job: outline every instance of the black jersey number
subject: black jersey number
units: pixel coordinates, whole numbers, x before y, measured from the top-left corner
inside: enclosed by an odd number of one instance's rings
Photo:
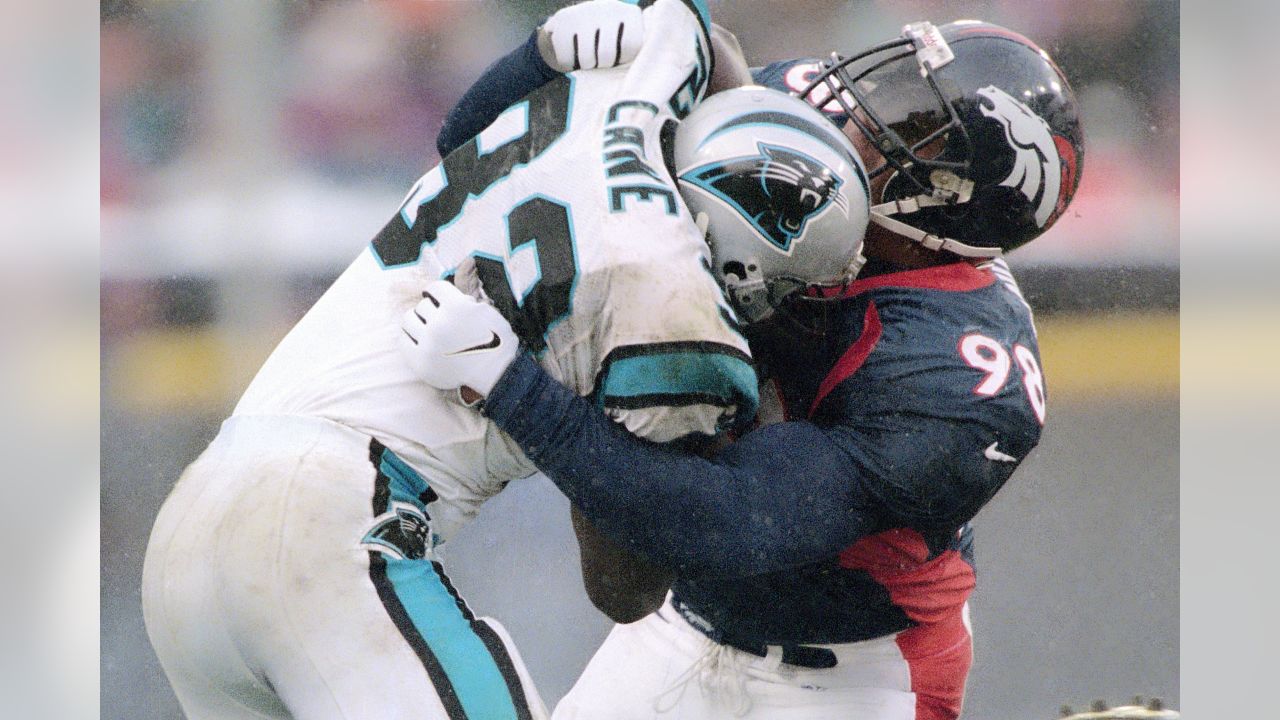
[[[546,85],[507,111],[517,118],[524,115],[524,132],[491,148],[484,147],[484,132],[456,149],[419,181],[396,214],[370,243],[374,254],[384,269],[417,264],[423,249],[436,243],[440,229],[458,218],[470,198],[479,196],[519,165],[530,164],[566,132],[569,114],[572,80],[564,77]],[[552,323],[567,314],[577,272],[569,210],[562,202],[536,195],[515,206],[507,216],[510,253],[525,252],[531,243],[541,277],[519,298],[515,296],[502,259],[476,255],[477,269],[485,291],[525,343],[536,352],[545,347],[545,333]]]
[[[485,291],[527,347],[537,353],[545,347],[545,335],[550,325],[568,314],[577,273],[570,209],[563,203],[543,196],[535,196],[517,205],[507,217],[510,256],[520,252],[535,252],[540,278],[518,299],[510,283],[505,265],[500,259],[479,255],[475,257],[478,276]]]
[[[567,128],[572,81],[563,77],[544,86],[510,109],[524,111],[525,125],[523,133],[492,149],[483,147],[483,133],[457,148],[419,182],[401,208],[372,241],[373,252],[385,269],[417,263],[424,247],[436,243],[438,230],[456,219],[469,199],[482,194],[497,181],[507,176],[515,166],[529,164],[562,136]]]

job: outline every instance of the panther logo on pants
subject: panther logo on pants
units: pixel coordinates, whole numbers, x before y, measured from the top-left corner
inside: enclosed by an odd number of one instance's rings
[[[391,509],[375,518],[373,527],[365,533],[360,544],[362,548],[381,553],[395,559],[407,559],[414,560],[424,558],[429,550],[428,541],[431,535],[429,520],[420,508],[407,503],[391,502]]]

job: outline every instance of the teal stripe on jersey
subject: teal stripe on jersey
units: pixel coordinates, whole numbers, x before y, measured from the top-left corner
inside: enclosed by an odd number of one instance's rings
[[[704,28],[710,31],[710,13],[706,0],[682,0],[699,17]],[[638,5],[645,8],[653,4],[654,0],[621,0],[627,4]]]
[[[650,397],[668,399],[656,404],[671,404],[670,400],[685,397],[691,402],[712,402],[722,405],[738,404],[737,419],[744,420],[753,417],[758,405],[758,391],[756,374],[751,364],[742,358],[724,354],[686,350],[670,352],[659,352],[615,359],[610,363],[601,394],[604,404],[617,407],[626,407],[628,398],[635,399]]]
[[[517,720],[519,716],[511,697],[507,682],[488,648],[472,628],[470,621],[464,617],[457,603],[429,562],[386,558],[386,574],[406,612],[445,672],[468,718],[502,720]]]

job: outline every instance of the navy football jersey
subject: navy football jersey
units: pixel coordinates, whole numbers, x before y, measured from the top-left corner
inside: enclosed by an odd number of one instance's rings
[[[517,358],[488,397],[483,411],[513,438],[594,525],[624,547],[676,572],[676,606],[725,637],[755,644],[837,643],[874,638],[916,627],[901,643],[953,637],[974,582],[969,522],[1039,440],[1046,400],[1031,312],[1002,260],[976,267],[966,262],[872,276],[856,281],[831,303],[811,304],[825,318],[825,332],[805,338],[788,332],[776,346],[753,336],[754,354],[774,377],[792,419],[754,429],[710,458],[686,455],[632,438],[551,378],[527,357]]]
[[[832,643],[862,640],[955,616],[974,586],[970,519],[999,488],[1038,441],[1044,418],[1045,393],[1031,313],[1002,259],[981,268],[964,263],[880,275],[854,282],[835,308],[819,308],[828,323],[822,336],[799,348],[792,334],[786,348],[752,346],[775,378],[788,418],[806,418],[820,426],[863,472],[863,492],[877,509],[878,527],[823,560],[747,578],[682,578],[674,586],[676,601],[723,632],[764,642]]]

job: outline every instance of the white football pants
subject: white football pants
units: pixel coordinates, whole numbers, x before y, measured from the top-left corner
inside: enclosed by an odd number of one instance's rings
[[[773,645],[765,658],[714,642],[679,615],[668,600],[658,611],[635,623],[615,626],[576,684],[555,708],[552,720],[714,720],[736,718],[755,720],[940,720],[957,717],[972,653],[968,628],[962,626],[955,645],[930,657],[906,659],[895,636],[854,643],[821,646],[834,651],[838,664],[833,668],[811,669],[781,663],[781,649]],[[945,697],[920,699],[915,690],[931,693],[940,688]],[[941,685],[929,678],[944,674]]]
[[[520,720],[546,718],[546,711],[509,636],[495,620],[474,617],[434,560],[426,506],[433,496],[425,481],[369,436],[321,419],[256,415],[229,419],[211,446],[185,471],[155,521],[145,561],[142,595],[146,625],[155,650],[187,716],[195,720],[252,718],[341,719]]]

